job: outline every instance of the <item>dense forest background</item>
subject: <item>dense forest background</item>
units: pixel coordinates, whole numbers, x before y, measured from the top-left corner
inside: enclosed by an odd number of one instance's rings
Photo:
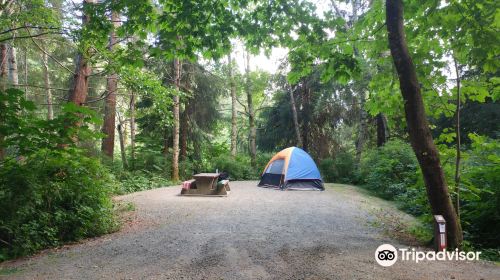
[[[316,3],[305,1],[214,0],[206,1],[131,1],[0,0],[0,260],[26,255],[41,249],[118,230],[118,225],[111,196],[175,184],[199,172],[228,171],[232,180],[256,180],[273,153],[290,146],[298,146],[309,152],[320,168],[324,181],[361,185],[383,198],[396,201],[405,211],[421,218],[431,229],[432,193],[426,192],[427,175],[417,157],[405,106],[409,101],[400,92],[401,74],[394,65],[394,54],[389,51],[384,1],[332,1],[320,11]],[[500,221],[500,111],[499,44],[500,12],[496,1],[404,1],[404,19],[407,44],[416,72],[428,122],[455,212],[463,232],[462,248],[483,250],[482,257],[499,259]],[[275,46],[288,50],[275,73],[267,73],[252,60],[256,55],[271,51]]]

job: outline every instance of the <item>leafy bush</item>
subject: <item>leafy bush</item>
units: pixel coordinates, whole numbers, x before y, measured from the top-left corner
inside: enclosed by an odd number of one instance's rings
[[[215,171],[217,168],[220,172],[224,171],[229,173],[231,180],[255,180],[259,178],[260,170],[251,167],[250,159],[248,156],[238,155],[235,159],[228,154],[223,154],[216,157],[211,160],[211,167],[208,169]]]
[[[136,171],[134,172],[122,172],[120,176],[119,181],[113,191],[113,193],[118,195],[140,191],[174,185],[175,184],[164,177],[155,173],[147,172]]]
[[[335,168],[337,179],[338,177],[337,181],[341,183],[349,183],[353,181],[354,176],[355,164],[353,154],[348,152],[339,152],[335,157]]]
[[[171,161],[172,157],[170,153],[166,154],[161,152],[161,147],[148,147],[137,147],[135,155],[135,159],[132,164],[132,160],[129,160],[130,167],[134,170],[139,170],[164,174],[171,174]]]
[[[429,207],[427,200],[425,188],[416,157],[410,145],[398,140],[392,140],[387,142],[384,146],[367,151],[362,159],[359,172],[359,180],[364,186],[383,198],[397,201],[403,210],[414,215],[420,215],[428,212]]]
[[[397,195],[402,194],[407,186],[415,185],[417,181],[417,176],[418,164],[415,156],[410,146],[407,144],[397,140],[393,140],[388,142],[383,146],[367,152],[361,162],[360,175],[361,182],[368,188],[374,191],[385,198],[392,199]]]
[[[471,134],[472,146],[463,165],[463,169],[461,177],[462,186],[460,195],[461,201],[461,217],[465,238],[477,246],[491,248],[500,248],[500,231],[498,227],[493,225],[500,225],[500,141],[484,137]],[[500,258],[497,250],[496,259]],[[494,257],[496,254],[489,254]]]
[[[500,140],[470,134],[472,144],[469,150],[462,151],[462,166],[460,190],[461,222],[464,233],[464,246],[470,250],[479,249],[485,253],[483,257],[497,261],[500,257],[498,249],[500,247],[499,228],[491,225],[500,224]],[[397,201],[404,211],[418,216],[431,225],[430,209],[425,190],[425,185],[414,155],[409,145],[398,141],[389,141],[385,146],[368,152],[362,160],[360,178],[366,187],[382,197]],[[450,193],[454,195],[453,177],[455,168],[454,163],[454,149],[440,144],[440,151],[444,169],[450,189]]]
[[[346,152],[342,151],[337,154],[333,159],[325,159],[320,162],[319,167],[322,177],[325,182],[351,183],[352,183],[354,178],[354,172],[355,168],[354,159],[351,153]]]
[[[9,147],[5,160],[0,162],[0,260],[29,254],[41,249],[84,238],[103,234],[114,230],[117,226],[113,213],[112,202],[109,195],[114,185],[113,179],[109,172],[98,160],[90,158],[78,144],[99,139],[100,134],[94,132],[93,127],[99,125],[100,120],[92,110],[70,103],[63,105],[61,114],[52,120],[39,119],[34,113],[36,108],[33,103],[24,99],[24,92],[14,89],[10,89],[0,93],[0,132],[4,137],[3,147]]]
[[[460,190],[460,217],[465,240],[464,246],[471,250],[480,250],[484,252],[483,258],[499,260],[500,256],[499,250],[500,246],[500,231],[492,225],[500,224],[500,140],[474,134],[469,134],[468,146],[461,151],[462,162],[460,167],[461,171]],[[455,169],[456,149],[454,145],[454,132],[445,131],[438,137],[440,155],[444,171],[453,200],[456,199],[454,175]]]
[[[117,227],[112,210],[112,204],[109,194],[113,184],[112,178],[106,169],[97,160],[87,157],[77,150],[71,148],[67,149],[53,150],[42,149],[26,158],[24,162],[9,161],[0,170],[0,240],[0,259],[25,255],[47,247],[56,246],[65,242],[78,240],[87,237],[96,236],[113,231]]]
[[[326,158],[328,159],[323,159],[320,163],[318,167],[319,167],[322,177],[322,179],[326,182],[327,182],[331,183],[336,181],[335,166],[335,162],[333,158]]]
[[[184,160],[179,162],[179,175],[181,179],[191,179],[194,174],[199,172],[196,172],[195,164],[192,161],[188,160]]]

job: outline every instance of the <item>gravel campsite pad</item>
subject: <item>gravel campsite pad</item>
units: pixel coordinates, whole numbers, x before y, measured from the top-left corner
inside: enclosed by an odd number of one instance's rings
[[[1,264],[0,278],[27,279],[486,279],[500,279],[500,266],[485,261],[451,261],[410,263],[397,261],[395,265],[385,268],[378,265],[374,258],[375,249],[386,242],[401,248],[406,246],[388,236],[377,225],[377,211],[401,213],[388,203],[364,194],[357,187],[327,184],[326,191],[282,191],[256,187],[256,182],[247,181],[242,182],[231,182],[231,194],[227,197],[187,197],[179,196],[180,187],[168,187],[121,196],[115,199],[124,203],[132,202],[135,206],[127,215],[123,228],[119,232],[56,249],[48,250],[35,256]]]

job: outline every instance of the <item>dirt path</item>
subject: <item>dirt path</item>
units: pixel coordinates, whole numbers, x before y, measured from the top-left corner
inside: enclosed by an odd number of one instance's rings
[[[418,263],[398,262],[390,268],[381,267],[374,261],[374,251],[379,245],[386,243],[406,247],[382,234],[379,229],[370,226],[375,219],[373,213],[382,208],[398,213],[394,208],[381,200],[361,194],[355,187],[329,185],[324,192],[286,192],[256,187],[256,182],[231,182],[232,193],[227,198],[213,197],[179,197],[179,187],[169,187],[126,195],[117,199],[133,202],[136,206],[132,219],[120,232],[60,249],[47,251],[27,259],[1,264],[3,277],[17,279],[486,279],[500,279],[500,266],[485,262],[424,262]]]

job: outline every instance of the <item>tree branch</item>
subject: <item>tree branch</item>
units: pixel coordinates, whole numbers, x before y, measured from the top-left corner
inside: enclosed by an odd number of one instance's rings
[[[66,34],[63,32],[43,32],[45,33],[41,33],[29,36],[25,35],[26,36],[13,36],[1,39],[0,38],[0,43],[3,42],[9,41],[15,39],[20,39],[31,38],[38,37],[50,34],[57,34],[61,35]]]
[[[34,26],[33,26],[21,26],[13,28],[0,32],[0,36],[1,35],[15,31],[21,29],[26,28],[35,29],[39,29],[56,30],[61,30],[61,28],[53,27]]]
[[[236,97],[236,100],[245,110],[246,113],[248,111],[246,106],[237,98]]]
[[[73,75],[75,75],[75,71],[74,73],[72,70],[65,66],[54,57],[43,49],[35,40],[32,36],[31,39],[32,41],[38,49],[49,57],[53,60],[60,66],[67,70],[68,71]],[[26,29],[28,33],[28,34],[32,35],[31,34],[29,30],[30,29]]]

